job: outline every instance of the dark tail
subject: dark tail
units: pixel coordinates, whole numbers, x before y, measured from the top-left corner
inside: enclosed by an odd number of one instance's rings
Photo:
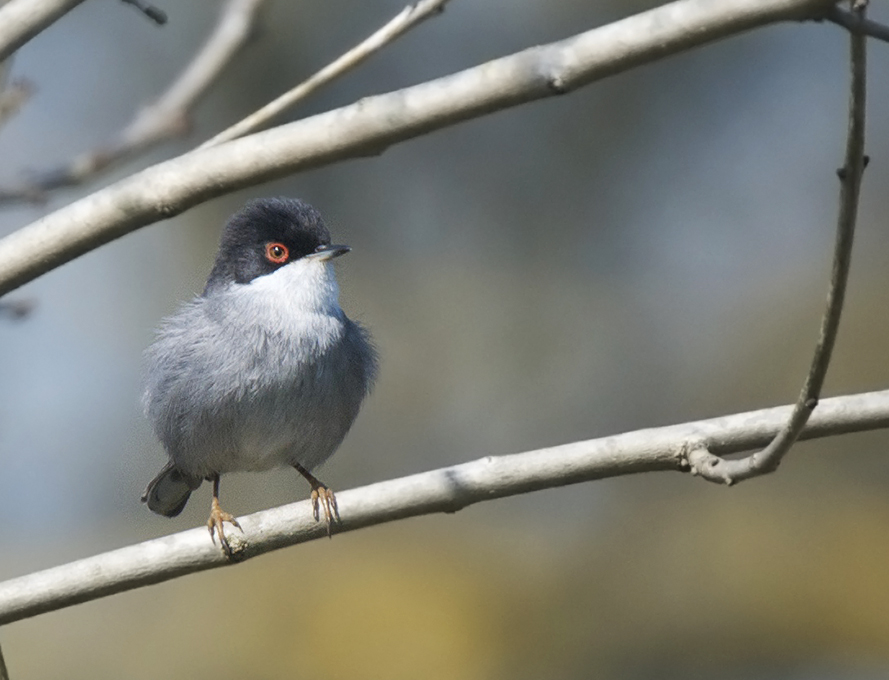
[[[187,503],[191,492],[199,487],[202,481],[201,479],[186,476],[170,461],[148,485],[141,498],[142,503],[147,503],[150,510],[156,513],[169,517],[174,517],[181,513]]]

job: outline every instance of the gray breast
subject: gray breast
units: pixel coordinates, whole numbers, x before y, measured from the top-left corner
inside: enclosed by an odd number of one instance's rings
[[[311,470],[334,452],[350,428],[375,375],[376,357],[366,332],[342,313],[312,312],[299,322],[299,332],[270,329],[268,324],[247,320],[200,297],[170,319],[146,354],[146,388],[144,398],[146,412],[172,460],[186,474],[198,476],[241,470],[260,470],[297,463]]]

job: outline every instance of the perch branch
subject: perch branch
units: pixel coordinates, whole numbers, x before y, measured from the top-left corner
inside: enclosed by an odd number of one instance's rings
[[[0,61],[4,60],[32,38],[84,0],[9,0],[0,10]]]
[[[284,175],[382,151],[396,143],[519,104],[572,91],[591,82],[724,37],[780,21],[816,19],[833,0],[724,0],[720,3],[680,0],[555,43],[534,47],[455,74],[387,94],[367,98],[348,106],[205,149],[191,152],[148,168],[44,217],[0,240],[0,296],[80,255],[153,222],[170,217],[211,198]]]
[[[702,444],[717,454],[733,453],[765,445],[785,423],[792,407],[779,407],[678,425],[644,430],[511,455],[491,457],[337,493],[340,533],[410,517],[442,512],[453,513],[472,504],[533,491],[611,477],[653,471],[689,471],[687,452]],[[275,508],[239,518],[243,531],[229,534],[232,553],[228,557],[210,538],[203,527],[155,539],[0,583],[0,625],[109,595],[244,560],[288,546],[328,536],[325,524],[314,521],[309,500]],[[889,390],[827,399],[809,421],[801,436],[806,439],[889,427]]]
[[[810,416],[817,406],[839,327],[849,272],[862,176],[867,160],[864,154],[865,104],[866,86],[866,35],[852,32],[850,36],[851,85],[847,141],[844,164],[837,174],[840,179],[840,204],[831,277],[820,333],[809,372],[794,409],[787,423],[765,449],[740,459],[728,460],[719,457],[704,447],[690,453],[689,458],[693,470],[710,482],[730,484],[774,472],[794,444]]]
[[[190,112],[246,42],[250,35],[263,0],[228,0],[222,7],[214,30],[186,68],[169,88],[155,101],[142,109],[109,146],[83,154],[60,167],[37,173],[20,186],[0,188],[0,202],[41,200],[46,192],[62,187],[79,184],[111,166],[160,143],[185,133],[189,127]]]
[[[372,55],[433,15],[441,13],[447,0],[422,0],[404,8],[397,16],[362,42],[300,84],[234,125],[221,132],[203,144],[198,148],[206,148],[243,136],[260,128],[282,112],[309,96],[323,86],[355,68]]]

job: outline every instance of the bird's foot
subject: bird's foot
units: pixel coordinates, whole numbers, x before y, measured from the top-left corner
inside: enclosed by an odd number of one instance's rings
[[[228,522],[241,531],[241,526],[233,515],[222,510],[216,497],[213,497],[211,504],[211,512],[207,524],[211,539],[215,544],[215,538],[214,534],[218,534],[220,543],[223,550],[227,556],[232,556],[232,551],[227,539],[224,534],[223,523]]]
[[[320,522],[320,508],[323,508],[327,526],[328,536],[332,535],[332,524],[339,521],[339,517],[336,499],[334,492],[327,486],[319,482],[317,486],[313,485],[311,493],[311,499],[314,519]]]
[[[294,464],[293,467],[308,481],[311,486],[311,499],[314,519],[320,522],[320,511],[323,506],[327,527],[328,536],[332,536],[333,525],[340,520],[336,498],[333,491],[299,464]]]

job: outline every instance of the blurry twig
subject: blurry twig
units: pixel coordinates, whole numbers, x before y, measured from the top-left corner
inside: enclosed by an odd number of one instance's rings
[[[0,62],[0,129],[10,118],[14,117],[31,96],[34,88],[30,82],[23,80],[9,82],[9,76],[12,66],[13,57],[9,56]],[[10,0],[0,0],[0,9],[7,4]]]
[[[775,471],[802,431],[807,421],[819,402],[819,398],[838,330],[848,277],[862,176],[868,160],[864,153],[865,107],[866,91],[866,35],[852,31],[850,35],[851,86],[847,140],[844,164],[837,172],[841,183],[839,212],[831,279],[818,342],[808,375],[795,407],[787,423],[765,449],[740,459],[728,460],[718,457],[703,444],[689,453],[689,461],[694,471],[706,480],[728,485]],[[852,7],[863,16],[864,3]]]
[[[0,647],[0,680],[10,680],[7,668],[4,661],[2,650]]]
[[[78,184],[110,166],[138,152],[186,132],[189,126],[189,115],[191,110],[222,72],[249,37],[259,9],[265,0],[227,0],[221,10],[215,29],[187,67],[169,89],[154,102],[143,108],[108,147],[83,154],[63,166],[38,173],[21,186],[0,188],[0,202],[33,201],[52,189]]]
[[[0,61],[4,60],[33,37],[84,0],[9,0],[0,10]]]
[[[859,33],[882,41],[889,42],[889,27],[866,18],[861,12],[851,12],[843,10],[836,6],[832,6],[827,9],[826,19],[845,28],[851,32],[855,33]]]
[[[6,316],[15,320],[19,320],[28,316],[33,310],[36,305],[33,300],[20,300],[10,301],[0,300],[0,316]]]
[[[167,13],[153,5],[145,3],[140,0],[122,0],[125,4],[130,4],[158,25],[163,25],[168,21]]]
[[[254,131],[288,108],[315,92],[319,88],[358,66],[369,57],[432,15],[441,13],[448,0],[422,0],[406,7],[395,17],[362,42],[313,75],[307,80],[204,143],[198,148],[206,148],[237,138]]]
[[[337,493],[340,521],[335,525],[338,533],[434,513],[452,513],[473,504],[539,490],[617,476],[657,471],[689,471],[689,443],[703,441],[720,455],[763,446],[782,428],[792,407],[788,406],[633,432],[511,455],[495,456]],[[95,599],[241,561],[288,546],[328,537],[326,524],[314,521],[310,500],[267,510],[239,518],[243,531],[231,535],[232,555],[227,555],[209,539],[206,529],[202,527],[155,539],[0,583],[0,626]],[[804,428],[801,438],[814,438],[889,427],[889,390],[826,399]]]
[[[28,81],[22,80],[9,83],[9,74],[12,69],[12,56],[0,61],[0,128],[21,109],[31,96],[34,89]],[[0,0],[0,7],[6,4],[10,0]]]
[[[12,66],[13,56],[0,62],[0,128],[16,114],[33,94],[33,87],[31,83],[25,80],[9,82],[9,76]],[[1,7],[9,0],[0,0]]]
[[[29,81],[23,80],[14,81],[7,86],[5,83],[0,84],[0,128],[10,119],[17,114],[21,108],[33,94],[33,86]],[[0,68],[4,68],[1,64]]]

